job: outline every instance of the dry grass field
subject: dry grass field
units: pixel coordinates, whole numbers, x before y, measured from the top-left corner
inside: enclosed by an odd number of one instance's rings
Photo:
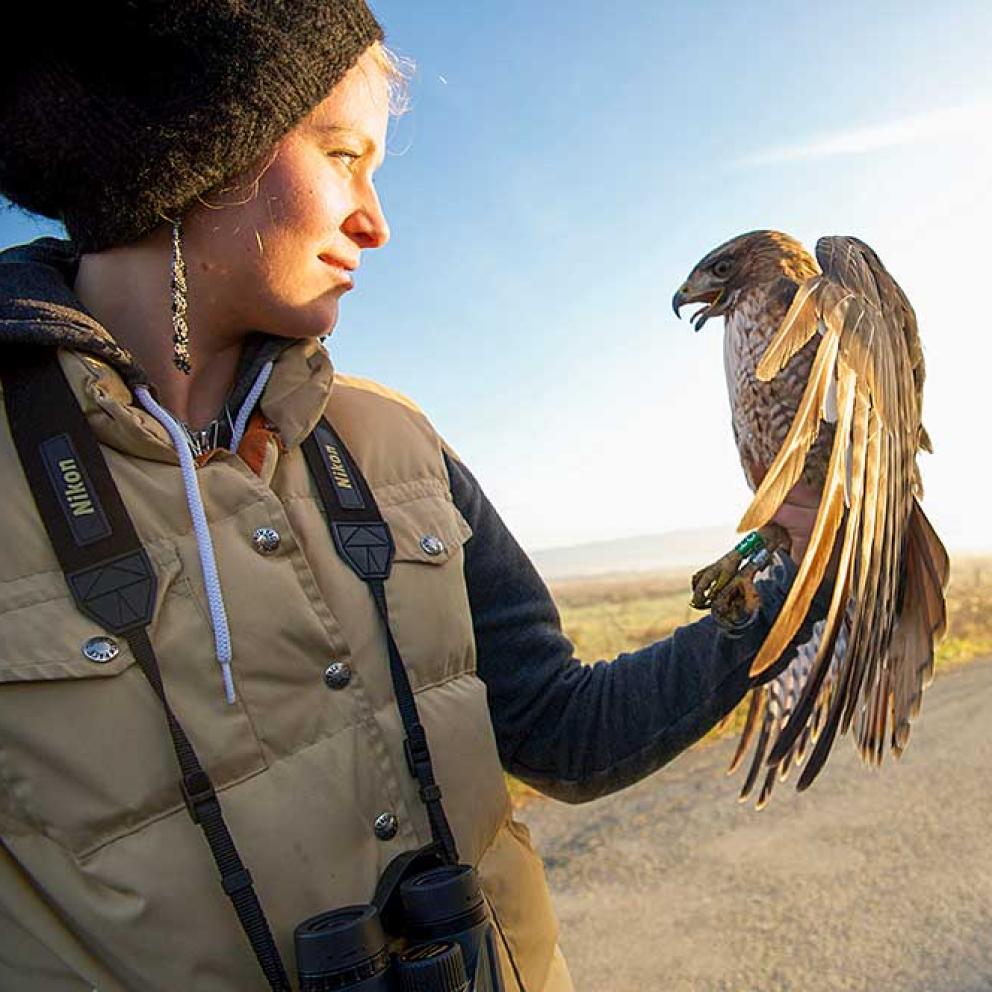
[[[689,574],[659,573],[640,573],[552,582],[551,591],[559,607],[564,630],[575,645],[576,656],[587,662],[613,657],[665,637],[677,627],[697,620],[702,614],[689,606]],[[957,556],[952,562],[948,598],[949,618],[947,635],[937,648],[936,671],[992,654],[992,556]],[[744,702],[734,716],[711,733],[716,734],[734,733],[743,724]],[[514,799],[522,799],[531,791],[517,782],[510,782]]]

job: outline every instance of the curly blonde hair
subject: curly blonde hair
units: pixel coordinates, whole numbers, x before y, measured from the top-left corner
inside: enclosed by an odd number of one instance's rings
[[[411,59],[397,54],[380,41],[376,41],[370,47],[370,51],[377,66],[384,72],[389,88],[389,113],[394,116],[400,116],[409,110],[410,104],[409,82],[415,70],[415,64]]]

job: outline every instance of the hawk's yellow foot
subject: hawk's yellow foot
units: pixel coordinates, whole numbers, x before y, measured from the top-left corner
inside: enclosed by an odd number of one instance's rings
[[[723,626],[736,627],[747,621],[760,607],[760,598],[753,582],[754,576],[766,566],[772,554],[780,548],[789,550],[791,544],[787,530],[775,523],[768,523],[742,540],[735,548],[709,566],[696,573],[692,579],[692,607],[699,609],[710,608],[715,619]]]
[[[691,581],[693,593],[691,603],[695,609],[706,609],[711,607],[715,598],[736,575],[743,560],[743,555],[735,549],[723,556],[715,562],[694,574]]]

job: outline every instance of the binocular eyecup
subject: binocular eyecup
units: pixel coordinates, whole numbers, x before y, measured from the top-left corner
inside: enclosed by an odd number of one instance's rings
[[[389,941],[376,904],[348,906],[313,916],[295,929],[296,958],[301,992],[477,992],[503,992],[491,923],[475,870],[470,865],[449,865],[422,871],[402,880],[399,886],[401,933],[391,934],[406,944],[402,952],[390,956]]]
[[[329,911],[310,918],[297,926],[294,933],[296,956],[301,992],[335,992],[341,988],[358,992],[378,992],[389,988],[382,977],[391,967],[386,938],[375,905],[352,905]]]

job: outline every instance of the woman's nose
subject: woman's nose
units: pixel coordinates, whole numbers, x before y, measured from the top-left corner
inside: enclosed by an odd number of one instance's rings
[[[384,246],[390,238],[390,229],[376,191],[371,185],[363,201],[348,218],[345,225],[345,231],[360,248],[376,248]]]

